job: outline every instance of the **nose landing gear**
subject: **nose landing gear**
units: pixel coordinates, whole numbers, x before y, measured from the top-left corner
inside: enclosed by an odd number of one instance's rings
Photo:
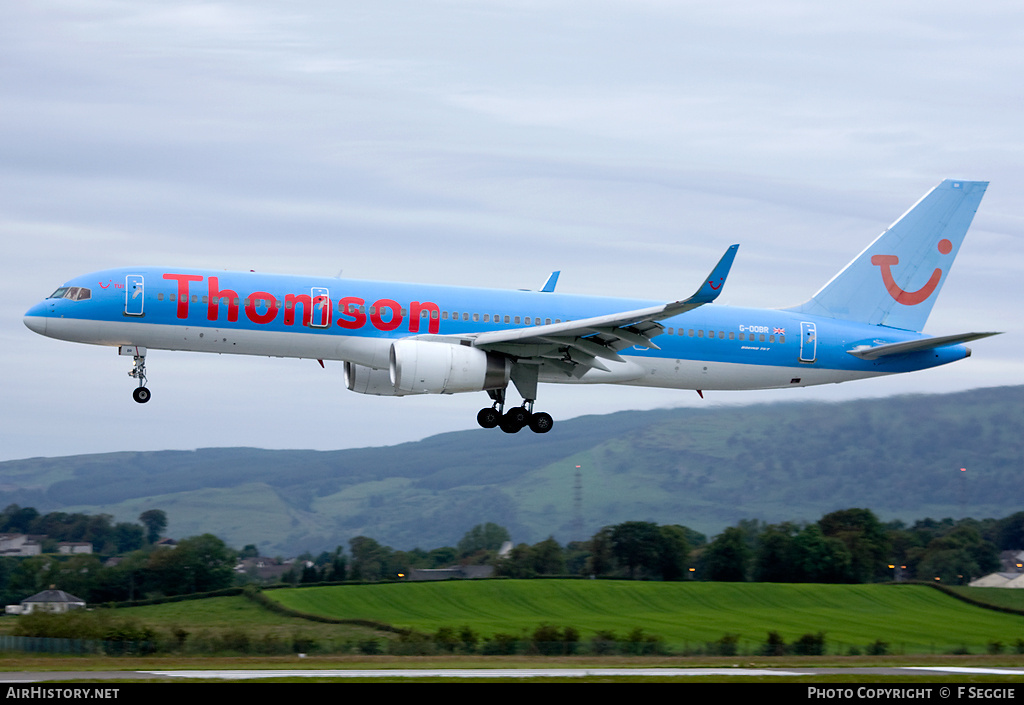
[[[138,386],[132,393],[133,398],[136,402],[141,404],[149,401],[151,397],[151,392],[146,386],[147,381],[145,360],[146,354],[146,349],[138,346],[121,346],[119,349],[119,355],[129,355],[133,356],[134,364],[132,369],[128,373],[129,376],[138,380]]]

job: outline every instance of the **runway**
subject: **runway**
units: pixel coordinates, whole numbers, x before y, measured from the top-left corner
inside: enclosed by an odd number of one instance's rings
[[[599,677],[634,678],[769,677],[799,678],[803,676],[860,675],[867,677],[977,675],[1004,676],[1010,681],[1024,676],[1024,668],[988,668],[945,666],[922,667],[816,668],[536,668],[510,669],[338,669],[220,670],[92,671],[14,672],[0,674],[0,683],[8,684],[90,680],[128,682],[156,678],[186,681],[213,680],[235,681],[243,680],[293,678],[330,679],[407,678],[411,679],[442,678],[470,679],[591,678]]]

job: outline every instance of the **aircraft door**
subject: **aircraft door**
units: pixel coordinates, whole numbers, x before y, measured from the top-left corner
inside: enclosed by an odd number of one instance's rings
[[[326,328],[330,326],[332,317],[332,306],[328,288],[314,287],[311,290],[311,295],[312,309],[311,313],[310,326],[314,328]]]
[[[125,307],[124,314],[127,316],[142,316],[144,312],[143,310],[144,294],[144,277],[141,275],[127,275],[125,282]]]
[[[805,363],[813,363],[816,358],[816,327],[814,322],[801,322],[801,337],[799,357],[799,361]]]

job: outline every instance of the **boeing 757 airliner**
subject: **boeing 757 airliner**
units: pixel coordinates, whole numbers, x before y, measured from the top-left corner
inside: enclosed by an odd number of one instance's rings
[[[493,403],[478,413],[479,425],[514,433],[527,426],[539,434],[552,429],[551,415],[533,411],[539,383],[602,383],[698,390],[764,389],[818,385],[931,368],[970,356],[966,343],[996,333],[979,332],[929,337],[921,332],[987,187],[987,183],[947,180],[935,187],[804,304],[789,309],[764,309],[709,305],[719,296],[739,246],[732,245],[691,297],[668,303],[555,293],[556,271],[540,291],[509,291],[446,286],[153,267],[111,269],[75,277],[25,314],[24,322],[32,331],[61,340],[116,347],[121,355],[133,357],[134,399],[141,404],[150,400],[145,363],[148,350],[183,350],[343,361],[347,388],[358,393],[389,396],[486,391]],[[522,405],[504,408],[510,381],[523,399]]]

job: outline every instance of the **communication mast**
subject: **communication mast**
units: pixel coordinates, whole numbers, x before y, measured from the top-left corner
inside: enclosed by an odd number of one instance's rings
[[[573,501],[573,510],[572,533],[577,540],[583,540],[582,495],[582,478],[581,465],[575,465],[575,471]]]

